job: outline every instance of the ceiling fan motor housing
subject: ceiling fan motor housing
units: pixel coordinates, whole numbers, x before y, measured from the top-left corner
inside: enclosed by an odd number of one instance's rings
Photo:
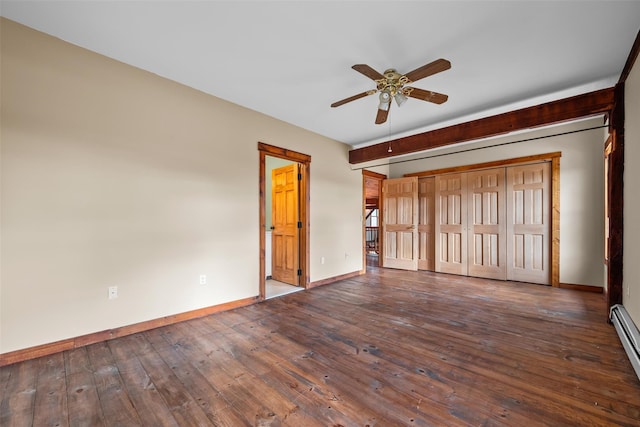
[[[399,74],[395,69],[387,69],[384,73],[384,78],[382,79],[376,80],[377,88],[380,92],[384,91],[390,93],[391,96],[393,96],[397,93],[402,91],[404,85],[409,83],[409,79],[404,75]]]

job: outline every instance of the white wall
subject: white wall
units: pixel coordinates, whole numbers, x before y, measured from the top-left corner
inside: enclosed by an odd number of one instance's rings
[[[258,141],[311,155],[310,274],[313,281],[361,270],[361,174],[349,169],[348,146],[93,53],[4,19],[0,20],[1,41],[1,220],[0,349],[2,353],[255,296],[259,294],[259,172]],[[107,287],[119,286],[119,299],[107,300]],[[207,274],[208,285],[198,283],[199,274]],[[328,260],[323,266],[319,262],[322,255]]]
[[[623,243],[624,247],[623,258],[623,304],[633,319],[635,324],[640,327],[640,225],[638,221],[640,209],[640,199],[639,195],[640,180],[640,66],[637,59],[625,83],[625,153],[624,176],[624,226]]]
[[[605,130],[597,129],[588,131],[483,149],[397,164],[389,166],[391,177],[399,177],[407,173],[444,168],[560,151],[562,155],[560,162],[560,283],[604,287],[604,224],[603,217],[604,195],[603,144],[605,137]],[[504,143],[574,131],[603,125],[603,119],[600,117],[499,138],[495,138],[434,151],[428,155],[450,153]]]

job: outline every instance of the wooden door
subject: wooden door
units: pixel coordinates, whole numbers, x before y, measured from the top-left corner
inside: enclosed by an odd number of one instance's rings
[[[509,238],[507,244],[507,279],[543,284],[550,284],[550,263],[549,259],[550,247],[550,163],[540,163],[531,165],[507,167],[507,203],[509,215],[507,223],[507,231]]]
[[[435,177],[429,177],[425,178],[419,178],[418,183],[418,269],[433,271],[435,270],[435,208]]]
[[[492,169],[472,172],[467,173],[468,210],[468,276],[506,280],[506,235],[505,174],[505,168]]]
[[[436,240],[435,255],[435,268],[437,272],[441,272],[454,274],[467,275],[467,212],[466,181],[467,175],[462,173],[436,176],[435,181],[436,192],[435,199],[435,210],[436,214],[435,231]]]
[[[272,170],[272,276],[274,280],[298,286],[299,282],[298,270],[299,266],[299,178],[298,164],[294,163],[283,167]]]
[[[410,270],[418,270],[418,233],[417,229],[418,217],[418,177],[412,177],[406,178],[388,179],[383,181],[383,223],[382,227],[383,239],[383,267]]]

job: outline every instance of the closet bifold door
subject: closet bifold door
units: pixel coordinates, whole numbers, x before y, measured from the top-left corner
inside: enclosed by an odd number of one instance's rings
[[[431,271],[435,271],[435,177],[418,178],[418,210],[419,214],[418,223],[418,269]]]
[[[383,267],[417,271],[418,267],[418,232],[417,228],[418,218],[418,178],[414,177],[383,180],[382,206],[383,210],[383,216],[382,231],[384,235],[382,257]]]
[[[439,272],[462,275],[467,275],[467,199],[466,195],[467,187],[467,175],[463,173],[440,175],[435,177],[436,196],[435,213],[435,270]]]
[[[543,284],[550,284],[550,207],[551,189],[550,163],[546,162],[530,165],[507,167],[507,204],[508,210],[507,233],[509,237],[507,244],[507,279],[511,280]]]
[[[467,172],[468,215],[468,276],[505,280],[507,275],[506,270],[506,215],[505,192],[505,168]]]

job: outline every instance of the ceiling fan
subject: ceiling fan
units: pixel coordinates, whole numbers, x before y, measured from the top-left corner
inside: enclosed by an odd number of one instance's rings
[[[447,95],[412,87],[406,85],[451,68],[451,63],[445,59],[438,59],[430,63],[420,67],[404,75],[399,73],[394,69],[388,69],[382,74],[365,64],[357,64],[352,66],[353,69],[374,80],[377,86],[376,90],[369,90],[333,103],[330,107],[337,107],[347,103],[379,92],[379,102],[375,124],[383,124],[387,119],[391,104],[392,97],[400,107],[409,97],[438,104],[441,104],[447,101],[448,97]]]

